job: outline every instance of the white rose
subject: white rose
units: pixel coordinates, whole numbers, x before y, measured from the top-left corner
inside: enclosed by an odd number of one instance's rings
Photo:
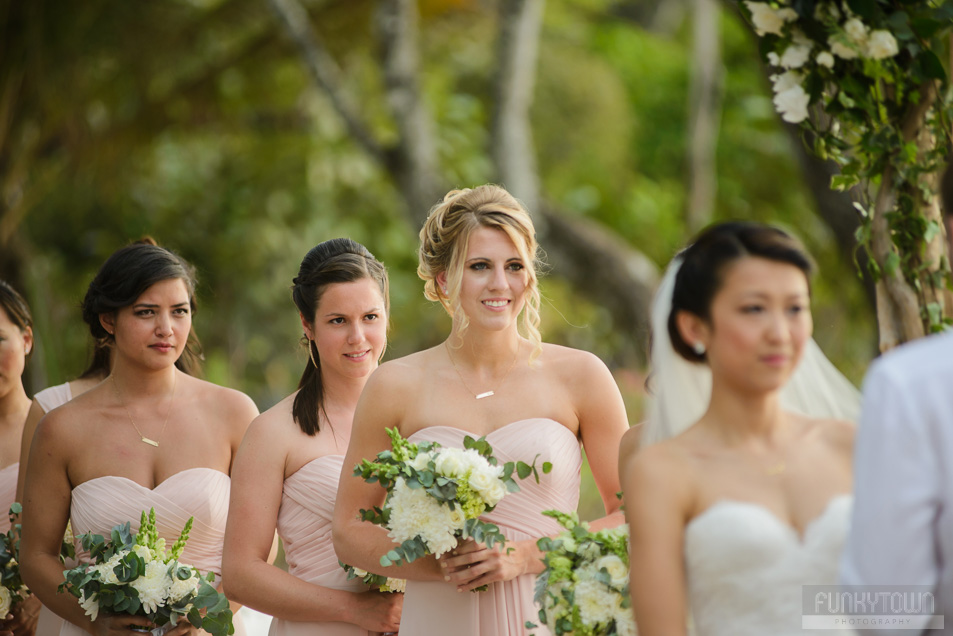
[[[823,66],[827,68],[833,68],[835,61],[833,56],[830,52],[824,51],[816,55],[816,61],[818,65]]]
[[[786,48],[780,59],[780,65],[785,68],[790,69],[801,68],[808,60],[812,49],[812,45],[809,40],[805,43],[798,43],[797,41]]]
[[[746,1],[745,4],[752,15],[752,21],[756,31],[759,36],[763,36],[769,33],[779,35],[783,34],[781,30],[785,22],[793,20],[797,18],[797,14],[790,9],[785,9],[775,10],[767,4],[759,2]]]
[[[463,450],[452,448],[442,448],[438,453],[435,460],[435,469],[438,474],[449,477],[457,477],[465,475],[470,466],[469,458],[465,455]]]
[[[783,120],[792,123],[799,123],[805,120],[808,116],[808,112],[807,108],[809,103],[810,97],[799,84],[793,87],[776,94],[773,101]]]
[[[876,30],[871,33],[868,41],[866,50],[868,57],[878,60],[895,56],[899,51],[898,44],[895,38],[889,31],[883,30]]]
[[[606,569],[611,579],[612,586],[622,587],[628,579],[628,569],[622,560],[616,554],[610,554],[599,559],[595,564],[598,569]]]
[[[501,480],[497,479],[486,493],[481,493],[488,507],[495,507],[507,494],[507,489]]]
[[[450,511],[447,517],[451,527],[454,530],[463,530],[466,521],[466,517],[461,506],[457,505],[452,511]]]
[[[414,459],[409,462],[409,465],[417,471],[422,471],[427,470],[430,461],[433,455],[428,452],[420,452]]]
[[[832,53],[837,56],[843,59],[854,59],[858,57],[858,52],[853,48],[845,44],[835,37],[833,36],[828,40],[828,44]]]
[[[9,613],[12,602],[12,596],[10,591],[6,587],[0,586],[0,617],[5,618]]]
[[[866,43],[868,35],[868,29],[859,18],[853,17],[845,22],[843,26],[845,32],[850,40],[855,44],[862,45]]]

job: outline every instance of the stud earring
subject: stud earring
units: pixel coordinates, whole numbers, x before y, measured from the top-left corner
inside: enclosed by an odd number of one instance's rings
[[[706,352],[706,348],[704,344],[700,341],[696,341],[692,346],[693,351],[699,356],[703,356]]]

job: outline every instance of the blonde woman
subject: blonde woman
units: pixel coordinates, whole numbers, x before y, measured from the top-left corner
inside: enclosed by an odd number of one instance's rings
[[[579,498],[580,445],[584,446],[608,516],[593,523],[597,529],[622,523],[618,499],[617,450],[628,425],[621,397],[607,366],[590,353],[540,342],[536,231],[526,210],[503,188],[489,185],[449,193],[431,212],[420,234],[418,275],[425,281],[425,296],[442,304],[452,319],[450,336],[441,345],[382,365],[368,381],[355,414],[351,440],[343,466],[334,519],[334,543],[342,560],[367,570],[408,579],[400,632],[404,636],[451,632],[456,636],[523,634],[525,620],[536,620],[538,612],[532,601],[535,575],[543,569],[535,541],[560,530],[555,521],[540,514],[545,509],[575,510]],[[384,529],[359,521],[359,510],[382,505],[384,490],[351,475],[354,464],[390,446],[385,429],[394,427],[413,441],[432,440],[448,447],[461,447],[464,436],[486,436],[500,460],[551,461],[555,469],[537,484],[531,479],[521,481],[521,492],[507,496],[486,519],[497,524],[508,539],[505,550],[468,541],[440,559],[429,557],[398,568],[382,569],[378,559],[393,546]],[[471,590],[488,584],[488,591],[471,594]]]

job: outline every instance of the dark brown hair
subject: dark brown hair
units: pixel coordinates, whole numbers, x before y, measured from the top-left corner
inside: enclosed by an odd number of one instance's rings
[[[684,358],[692,362],[702,362],[706,360],[705,354],[698,354],[682,337],[678,329],[676,317],[680,311],[686,311],[709,322],[712,301],[723,283],[727,267],[741,258],[756,257],[795,266],[809,278],[814,270],[813,261],[799,241],[782,230],[763,224],[748,222],[727,222],[710,226],[701,232],[693,242],[681,253],[682,263],[677,273],[674,286],[671,309],[667,323],[668,333],[674,349]]]
[[[194,268],[174,252],[149,242],[144,241],[131,244],[116,251],[104,263],[90,284],[82,305],[82,316],[96,342],[97,349],[111,347],[115,341],[114,336],[104,329],[98,317],[102,314],[115,314],[119,309],[132,305],[138,297],[154,284],[171,279],[181,279],[186,286],[192,313],[196,312],[195,293],[196,280]],[[191,329],[185,349],[175,366],[186,372],[193,372],[201,358],[198,340]],[[88,369],[84,376],[90,374]]]
[[[385,311],[389,314],[389,288],[386,268],[362,244],[347,238],[336,238],[321,243],[310,250],[301,262],[298,274],[293,280],[292,293],[293,301],[306,321],[313,324],[321,298],[329,285],[369,279],[378,284],[385,306]],[[319,413],[324,410],[324,388],[320,369],[321,360],[316,347],[310,339],[304,338],[309,354],[305,369],[300,380],[292,411],[294,419],[304,433],[313,437],[319,430]]]
[[[2,309],[10,320],[20,331],[25,333],[28,329],[32,330],[33,322],[30,309],[24,298],[10,285],[4,280],[0,279],[0,309]],[[24,356],[29,359],[32,354],[32,350]]]

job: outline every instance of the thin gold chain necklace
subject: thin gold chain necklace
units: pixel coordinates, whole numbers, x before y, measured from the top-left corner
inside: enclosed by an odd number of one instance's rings
[[[121,395],[118,385],[115,381],[115,376],[111,374],[112,383],[118,400],[125,411],[128,418],[143,443],[150,445],[154,447],[159,447],[159,442],[144,436],[136,424]],[[166,416],[161,430],[157,437],[161,438],[168,423],[172,408],[177,379],[177,373],[173,374],[173,385],[168,402],[168,407]]]
[[[495,390],[490,390],[480,393],[476,393],[468,386],[456,365],[446,341],[444,343],[451,363],[463,387],[478,400],[495,395]],[[520,347],[520,343],[518,343],[515,356],[510,366],[499,382],[496,388],[500,388],[514,367],[518,359]]]

